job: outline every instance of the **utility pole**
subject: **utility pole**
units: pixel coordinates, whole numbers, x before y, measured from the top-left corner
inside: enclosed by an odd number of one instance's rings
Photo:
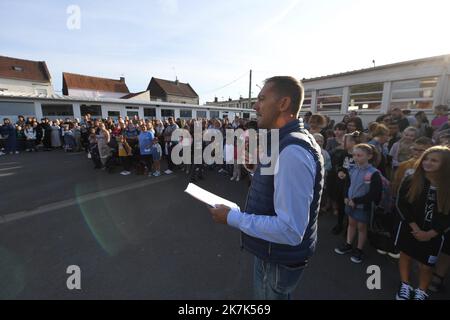
[[[250,70],[249,83],[249,99],[248,108],[251,109],[251,95],[252,79],[252,70]]]

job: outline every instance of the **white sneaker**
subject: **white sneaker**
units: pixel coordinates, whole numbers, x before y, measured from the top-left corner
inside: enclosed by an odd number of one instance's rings
[[[131,172],[127,171],[123,171],[119,174],[126,176],[131,174]]]
[[[383,250],[378,249],[376,250],[379,254],[384,255],[388,254],[388,252],[387,251],[383,251]]]
[[[414,296],[415,292],[413,288],[408,284],[401,282],[400,285],[399,290],[396,295],[396,300],[411,300]]]
[[[429,295],[424,291],[420,289],[415,289],[414,294],[413,300],[427,300],[429,299]]]
[[[17,152],[16,150],[15,154],[19,154],[18,150]]]
[[[239,182],[240,180],[240,178],[238,176],[236,179],[236,182]]]
[[[230,181],[234,181],[234,179],[236,178],[232,177],[231,176]]]
[[[168,175],[169,175],[173,173],[174,172],[168,169],[164,172],[164,173]]]
[[[162,174],[158,171],[157,171],[153,173],[153,176],[156,177],[162,176],[160,175]]]
[[[218,172],[218,173],[222,173],[226,171],[225,170],[221,168]]]
[[[2,152],[0,152],[0,156],[6,155],[6,153]]]

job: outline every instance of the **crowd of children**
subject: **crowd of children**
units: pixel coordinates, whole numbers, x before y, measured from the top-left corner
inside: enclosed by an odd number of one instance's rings
[[[168,164],[164,174],[171,174],[178,169],[188,175],[190,181],[194,182],[198,179],[203,179],[207,171],[215,169],[216,164],[206,164],[203,160],[199,163],[194,161],[195,149],[199,149],[201,155],[210,142],[204,141],[196,142],[192,139],[196,127],[202,135],[207,131],[219,130],[225,138],[227,129],[246,129],[249,121],[237,118],[231,123],[228,119],[220,120],[214,119],[210,120],[202,119],[197,120],[191,119],[186,121],[169,117],[166,121],[137,119],[132,120],[119,118],[117,122],[92,121],[88,116],[83,120],[89,131],[87,148],[88,156],[93,162],[96,169],[104,168],[109,172],[114,172],[116,168],[122,168],[121,175],[129,175],[134,171],[137,175],[161,176],[161,160]],[[224,138],[223,144],[224,164],[218,172],[229,174],[231,180],[239,181],[241,176],[241,166],[237,162],[237,140],[230,145],[226,144]],[[192,164],[175,165],[171,156],[172,150],[177,144],[181,144],[185,147],[191,148]],[[187,130],[191,136],[191,140],[181,137],[177,140],[172,138],[172,133],[179,128]]]
[[[320,212],[332,212],[336,217],[336,224],[331,231],[335,235],[345,233],[345,241],[334,249],[338,255],[350,254],[350,262],[359,263],[364,262],[364,248],[367,242],[374,246],[379,254],[387,255],[399,261],[400,284],[396,298],[402,300],[414,299],[419,300],[427,299],[430,291],[443,291],[443,283],[450,264],[449,248],[450,206],[450,119],[447,106],[438,106],[436,110],[436,117],[430,124],[423,111],[419,112],[414,117],[396,107],[388,114],[381,116],[364,130],[362,122],[355,111],[345,116],[342,122],[336,124],[327,117],[317,114],[305,114],[304,124],[322,148],[326,174]],[[103,168],[112,173],[118,167],[121,175],[138,174],[158,177],[162,174],[161,160],[168,164],[164,174],[172,174],[175,169],[185,172],[191,182],[204,178],[207,171],[216,169],[221,173],[229,175],[229,180],[239,182],[246,170],[238,162],[237,146],[245,137],[235,137],[233,141],[222,140],[224,165],[208,164],[203,162],[186,165],[175,165],[171,157],[172,149],[179,143],[190,147],[192,160],[197,151],[203,151],[211,142],[197,141],[185,139],[173,140],[172,133],[179,128],[186,129],[193,137],[196,129],[200,128],[201,132],[218,130],[226,137],[225,129],[256,129],[256,123],[235,117],[234,121],[213,119],[183,120],[170,118],[166,121],[122,118],[116,121],[92,119],[88,114],[81,121],[44,119],[38,123],[33,117],[26,120],[21,116],[15,125],[7,118],[0,127],[1,155],[41,149],[48,151],[59,148],[69,151],[85,150],[97,169]],[[410,280],[411,265],[414,260],[419,264],[419,282],[415,290]]]
[[[429,298],[429,291],[438,292],[443,290],[443,282],[449,268],[450,216],[450,167],[449,130],[450,119],[446,105],[436,108],[439,122],[433,120],[431,127],[423,112],[418,112],[415,117],[408,116],[407,112],[394,108],[389,114],[381,116],[374,122],[369,124],[367,130],[361,130],[361,119],[354,113],[344,117],[343,121],[335,125],[325,117],[321,120],[319,115],[312,115],[306,118],[306,126],[309,126],[308,120],[313,118],[312,130],[317,141],[322,147],[325,141],[323,152],[327,174],[322,203],[322,212],[333,211],[337,217],[337,223],[331,231],[335,234],[340,234],[345,230],[345,241],[333,250],[340,255],[350,255],[350,262],[361,263],[364,259],[364,247],[367,241],[376,248],[379,254],[387,255],[399,261],[400,284],[396,299],[401,300],[423,300]],[[417,262],[419,266],[419,282],[415,290],[410,280],[411,261]]]

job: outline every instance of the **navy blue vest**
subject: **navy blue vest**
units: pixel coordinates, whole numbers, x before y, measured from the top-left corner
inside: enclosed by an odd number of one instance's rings
[[[316,173],[313,199],[310,207],[309,218],[309,223],[306,229],[303,240],[299,245],[295,246],[273,243],[241,233],[242,247],[262,260],[285,265],[294,265],[304,263],[311,257],[315,250],[317,239],[317,218],[320,207],[320,201],[323,188],[324,176],[324,165],[320,147],[310,133],[304,129],[301,120],[296,120],[290,122],[279,130],[279,154],[287,145],[299,145],[312,155],[315,161],[316,169]],[[261,175],[261,169],[264,165],[259,164],[253,178],[247,198],[245,212],[250,214],[267,215],[272,216],[276,215],[273,202],[274,190],[274,175]],[[265,166],[269,167],[270,163]]]

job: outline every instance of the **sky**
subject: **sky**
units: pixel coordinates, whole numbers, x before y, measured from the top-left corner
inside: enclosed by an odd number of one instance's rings
[[[0,55],[47,62],[55,90],[60,93],[62,86],[62,71],[116,79],[124,76],[131,93],[146,90],[151,77],[188,82],[199,95],[201,104],[217,97],[221,100],[242,96],[248,99],[249,87],[249,70],[253,69],[252,96],[257,96],[264,79],[276,75],[290,75],[300,79],[372,67],[372,61],[380,65],[450,53],[448,14],[450,10],[450,0],[379,0],[375,1],[355,0],[161,0],[95,0],[39,0],[0,0]],[[79,20],[70,6],[79,8]]]

